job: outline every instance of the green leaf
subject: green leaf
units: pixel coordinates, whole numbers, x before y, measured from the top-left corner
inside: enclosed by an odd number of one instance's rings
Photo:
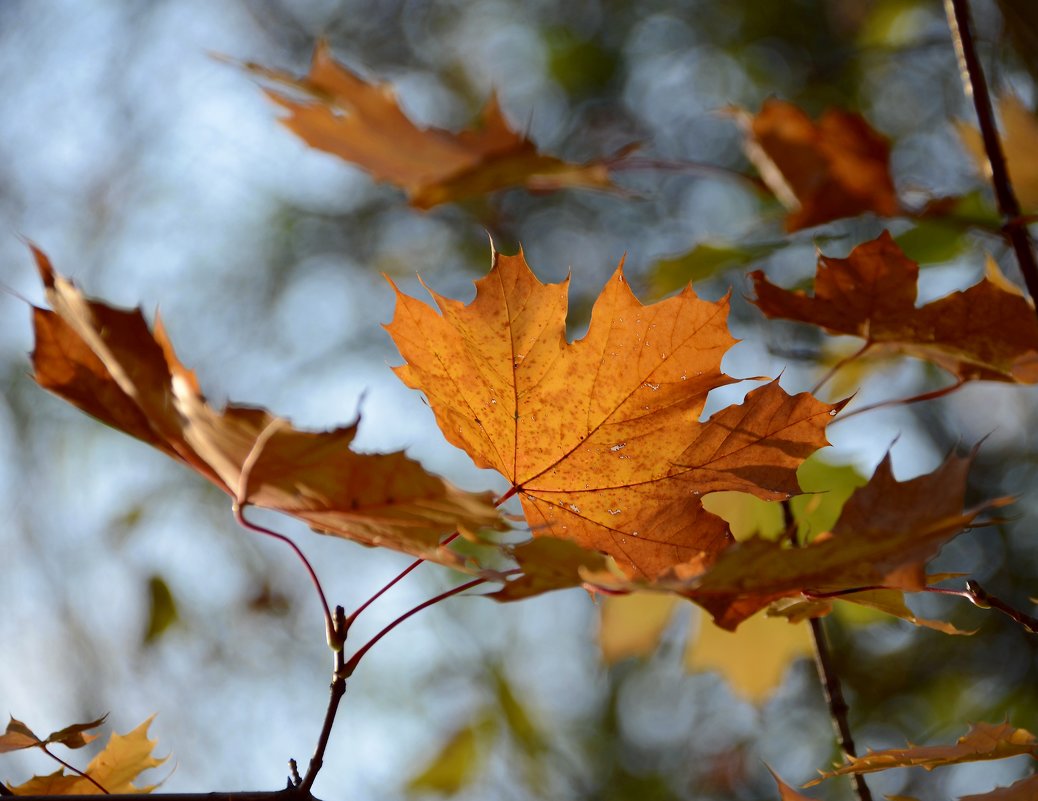
[[[143,645],[148,646],[152,645],[172,626],[179,620],[177,605],[174,596],[168,585],[162,577],[156,574],[150,577],[148,581],[149,611],[147,626],[143,638]]]
[[[745,267],[788,244],[785,240],[758,245],[740,246],[724,243],[700,243],[687,253],[658,261],[650,270],[648,279],[653,293],[661,296],[680,289],[686,285],[712,277],[729,269]]]

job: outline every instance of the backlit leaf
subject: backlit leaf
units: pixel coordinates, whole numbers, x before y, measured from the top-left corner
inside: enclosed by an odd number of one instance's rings
[[[137,786],[133,783],[145,771],[163,764],[168,757],[158,759],[151,755],[157,741],[147,738],[147,731],[153,718],[150,718],[125,736],[113,733],[105,747],[89,764],[84,772],[90,779],[63,769],[46,776],[37,776],[22,784],[10,788],[17,795],[100,795],[99,785],[110,794],[151,792],[157,785]]]
[[[208,404],[199,389],[197,379],[177,358],[161,323],[152,331],[139,310],[122,310],[86,298],[71,282],[54,272],[45,254],[33,250],[52,310],[34,309],[36,344],[33,356],[36,382],[105,423],[145,441],[201,474],[240,503],[277,510],[303,520],[317,530],[371,545],[381,545],[450,564],[458,563],[458,557],[439,547],[440,539],[456,529],[503,528],[489,495],[460,492],[401,453],[360,454],[349,449],[357,431],[357,423],[324,432],[305,432],[262,409],[231,404],[220,412]]]
[[[901,767],[922,767],[928,770],[943,766],[967,762],[999,759],[1026,754],[1034,756],[1038,751],[1038,742],[1028,730],[1014,728],[1008,723],[997,724],[979,723],[972,726],[969,731],[950,746],[911,746],[901,749],[871,750],[862,757],[848,759],[847,763],[831,771],[822,773],[821,777],[804,786],[816,785],[826,778],[842,775],[866,773]]]
[[[888,140],[873,129],[860,115],[831,108],[815,123],[794,104],[769,98],[755,116],[742,111],[740,118],[747,135],[745,150],[766,184],[787,209],[786,230],[794,231],[838,219],[872,211],[881,216],[895,216],[900,208],[889,167],[890,145]]]
[[[289,88],[290,92],[268,90],[268,95],[290,113],[281,122],[310,146],[335,155],[362,168],[377,180],[392,183],[405,191],[412,205],[424,209],[443,203],[519,185],[539,192],[575,187],[612,189],[606,163],[573,164],[540,153],[530,140],[510,128],[493,96],[484,107],[479,126],[456,133],[436,128],[419,128],[402,112],[392,89],[386,84],[368,82],[333,59],[325,41],[317,44],[309,74],[301,79],[253,64],[245,65],[251,72]]]
[[[698,299],[689,287],[673,298],[646,306],[637,301],[618,268],[595,303],[587,335],[571,344],[565,338],[567,284],[541,285],[521,256],[495,254],[491,274],[477,282],[477,297],[468,305],[432,293],[439,311],[398,291],[395,317],[387,328],[407,363],[395,370],[406,385],[424,391],[446,439],[467,451],[478,466],[494,468],[508,478],[520,499],[533,536],[571,540],[585,548],[608,554],[628,576],[649,580],[682,563],[708,564],[732,542],[725,522],[702,508],[702,494],[735,489],[769,499],[787,498],[799,491],[795,470],[808,455],[827,444],[823,429],[840,407],[821,403],[806,393],[790,396],[774,381],[750,392],[742,404],[729,406],[702,423],[698,419],[709,391],[737,381],[720,371],[720,360],[735,341],[727,330],[727,298],[715,303]]]
[[[757,296],[756,305],[770,318],[790,319],[819,326],[834,334],[846,334],[863,338],[870,350],[902,353],[931,361],[964,381],[977,379],[1038,384],[1038,324],[1033,305],[1001,274],[994,262],[989,260],[987,275],[978,284],[916,308],[918,265],[907,258],[886,231],[879,238],[856,247],[846,259],[820,256],[813,297],[773,285],[760,270],[752,274]]]

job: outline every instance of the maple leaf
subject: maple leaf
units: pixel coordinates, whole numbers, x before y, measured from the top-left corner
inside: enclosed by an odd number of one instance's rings
[[[218,412],[205,401],[194,375],[179,362],[160,322],[152,332],[140,311],[118,309],[85,297],[70,281],[55,273],[44,253],[32,248],[52,310],[33,308],[36,342],[33,357],[36,382],[96,418],[155,447],[198,472],[243,505],[250,504],[276,510],[305,521],[319,531],[371,545],[381,545],[450,564],[461,559],[438,545],[442,537],[456,529],[504,528],[488,493],[472,494],[454,488],[399,452],[386,454],[359,454],[349,449],[358,423],[323,432],[302,431],[262,409],[232,404]]]
[[[1034,756],[1038,753],[1038,742],[1028,730],[1015,728],[1007,723],[997,724],[977,723],[952,746],[910,746],[904,749],[872,750],[860,757],[849,757],[848,762],[829,772],[822,772],[821,777],[810,782],[804,786],[814,786],[827,778],[850,774],[860,774],[902,767],[922,767],[929,771],[937,767],[968,762],[999,759],[1026,754]]]
[[[419,129],[402,111],[391,88],[386,83],[369,83],[332,58],[327,42],[320,41],[315,48],[310,73],[301,79],[253,64],[244,65],[251,72],[289,87],[304,99],[269,89],[266,94],[290,113],[281,122],[312,147],[328,152],[361,167],[377,180],[389,182],[405,190],[411,204],[424,210],[439,204],[515,186],[543,192],[573,187],[612,189],[606,163],[572,164],[538,152],[532,141],[510,129],[501,112],[496,97],[492,97],[482,111],[480,127],[456,133],[436,128]]]
[[[887,138],[876,132],[860,115],[831,108],[815,123],[800,109],[791,103],[769,98],[756,116],[740,111],[738,116],[746,132],[745,151],[766,184],[788,210],[785,226],[788,231],[794,231],[870,211],[882,216],[895,216],[900,208],[889,167],[890,145]]]
[[[394,369],[406,385],[424,391],[445,437],[468,453],[478,466],[496,469],[512,483],[534,536],[562,538],[611,556],[629,576],[653,579],[679,563],[707,564],[732,543],[726,522],[702,508],[701,494],[738,489],[777,500],[799,492],[795,469],[810,453],[827,444],[823,428],[840,406],[824,404],[805,393],[790,397],[774,381],[750,392],[743,403],[719,411],[706,422],[698,422],[709,391],[736,381],[719,370],[722,356],[735,341],[726,328],[727,298],[715,303],[698,299],[690,287],[675,297],[645,306],[636,300],[619,267],[595,302],[587,335],[567,344],[565,326],[568,282],[545,285],[537,280],[522,257],[494,253],[491,274],[476,282],[476,298],[468,305],[431,293],[439,310],[397,291],[397,307],[388,329],[407,363]]]
[[[789,666],[800,658],[813,653],[813,643],[808,626],[758,615],[749,619],[734,632],[712,625],[699,614],[700,620],[696,630],[688,640],[684,656],[685,668],[690,671],[718,671],[736,694],[756,704],[765,702],[780,684]]]
[[[91,729],[96,728],[102,724],[107,715],[90,722],[72,725],[50,734],[42,740],[29,729],[25,724],[11,717],[5,733],[0,736],[0,753],[36,747],[44,747],[50,744],[60,744],[72,749],[81,748],[94,740],[99,736],[87,733]]]
[[[158,785],[139,787],[132,784],[142,772],[162,765],[168,758],[157,759],[151,755],[157,741],[147,738],[147,731],[153,717],[148,719],[126,735],[112,733],[106,746],[89,764],[84,772],[86,776],[67,772],[63,769],[45,776],[36,776],[21,785],[10,787],[15,795],[94,795],[99,792],[98,784],[111,794],[130,793],[148,793]]]
[[[864,338],[868,349],[903,353],[934,362],[963,381],[979,379],[1038,384],[1038,328],[1034,308],[1018,289],[1002,276],[994,262],[989,260],[987,276],[977,284],[916,308],[918,265],[906,257],[887,231],[874,240],[858,246],[844,259],[820,255],[813,297],[773,285],[761,271],[751,273],[757,296],[755,303],[769,318],[790,319],[819,326],[830,332]]]
[[[1014,191],[1022,208],[1030,210],[1038,209],[1038,163],[1034,156],[1038,143],[1038,119],[1015,95],[1007,94],[1001,97],[998,104],[1003,130],[1002,144]],[[991,176],[990,163],[979,131],[968,123],[960,122],[956,124],[962,142],[973,159],[979,173],[987,179]]]
[[[709,610],[720,627],[730,629],[777,599],[807,593],[829,593],[878,586],[918,592],[928,586],[924,565],[948,541],[970,524],[983,509],[1007,504],[1011,499],[1001,498],[969,510],[962,510],[967,476],[972,457],[949,456],[935,471],[900,483],[894,478],[888,453],[868,483],[851,495],[831,533],[817,537],[805,547],[795,548],[757,537],[733,545],[702,574],[681,576],[681,566],[674,573],[677,582],[660,581]]]
[[[975,794],[960,797],[959,801],[1033,801],[1038,795],[1038,775],[1033,775],[1022,779],[1007,787],[999,788],[985,793]]]
[[[827,615],[832,612],[835,603],[849,603],[877,610],[881,612],[904,620],[918,626],[929,628],[946,634],[968,636],[976,633],[976,630],[963,630],[945,621],[927,619],[918,617],[907,605],[904,599],[904,592],[892,589],[882,589],[848,593],[835,598],[816,598],[786,599],[775,602],[766,610],[769,617],[784,617],[794,622]]]

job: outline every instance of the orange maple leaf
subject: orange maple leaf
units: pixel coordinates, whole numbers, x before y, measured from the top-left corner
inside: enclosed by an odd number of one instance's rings
[[[936,471],[900,483],[893,477],[889,454],[879,465],[870,481],[851,495],[830,535],[820,535],[805,547],[792,548],[781,542],[756,538],[737,543],[720,556],[702,575],[684,577],[684,583],[661,581],[663,585],[684,594],[713,614],[717,625],[733,630],[739,623],[779,598],[844,591],[862,587],[879,586],[910,591],[922,591],[928,584],[924,566],[944,544],[971,523],[983,509],[1009,504],[1008,497],[991,501],[978,508],[962,510],[971,457],[949,456]]]
[[[849,757],[847,763],[831,771],[822,773],[821,777],[810,782],[806,786],[813,786],[828,778],[841,775],[866,773],[901,767],[922,767],[928,770],[943,766],[968,762],[1000,759],[1026,754],[1038,756],[1038,740],[1028,730],[1015,728],[1007,723],[997,724],[977,723],[952,746],[911,746],[902,749],[872,750],[860,757]]]
[[[727,298],[715,303],[698,299],[689,287],[678,296],[645,307],[634,297],[619,267],[596,301],[586,337],[570,344],[565,339],[567,283],[544,285],[537,280],[522,257],[494,254],[491,274],[476,282],[477,295],[469,306],[432,293],[440,312],[398,291],[396,313],[387,328],[407,363],[395,370],[404,383],[425,393],[447,440],[464,449],[480,467],[491,467],[508,478],[519,497],[534,536],[566,539],[611,556],[629,576],[652,579],[680,563],[708,564],[732,542],[726,522],[702,508],[701,495],[718,490],[742,490],[767,499],[782,499],[799,492],[795,469],[815,450],[826,445],[824,427],[841,406],[825,404],[805,393],[790,397],[774,381],[749,393],[743,404],[725,408],[703,423],[698,420],[710,390],[737,381],[720,371],[721,357],[735,341],[727,330]]]
[[[1000,272],[992,260],[988,262],[988,275],[977,284],[920,307],[915,307],[919,265],[907,258],[887,231],[875,240],[859,245],[844,259],[820,255],[813,298],[800,291],[785,290],[771,283],[761,270],[751,273],[757,296],[755,303],[769,318],[789,319],[820,326],[831,333],[862,337],[868,350],[899,352],[931,361],[964,381],[977,379],[1038,384],[1038,326],[1033,305]]]
[[[139,309],[128,311],[86,298],[70,281],[55,273],[43,252],[32,248],[53,310],[34,308],[36,344],[33,356],[36,382],[105,423],[142,440],[198,472],[243,505],[249,504],[283,512],[303,520],[317,530],[371,545],[381,545],[450,564],[461,558],[439,547],[441,538],[456,529],[504,528],[488,493],[472,494],[454,488],[401,453],[359,454],[349,449],[358,423],[324,432],[301,431],[263,409],[231,404],[219,412],[205,401],[194,375],[179,362],[160,322],[152,332]]]
[[[543,191],[580,187],[604,190],[613,188],[607,167],[603,161],[577,165],[540,153],[528,138],[510,129],[494,96],[484,106],[479,127],[455,133],[437,128],[419,128],[402,111],[391,88],[386,83],[369,83],[332,58],[327,42],[320,41],[315,48],[310,73],[303,79],[253,64],[245,65],[251,72],[291,88],[295,95],[269,89],[266,94],[290,113],[281,122],[312,147],[331,153],[364,169],[377,180],[389,182],[405,190],[411,204],[421,209],[514,186]]]
[[[793,231],[870,211],[882,216],[895,216],[900,209],[889,166],[890,146],[887,138],[876,132],[860,115],[831,108],[815,123],[800,109],[791,103],[769,98],[756,116],[742,111],[739,116],[747,135],[745,150],[766,184],[787,209],[786,230]]]

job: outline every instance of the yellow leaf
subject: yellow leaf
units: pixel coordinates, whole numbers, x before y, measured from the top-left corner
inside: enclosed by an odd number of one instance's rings
[[[808,626],[758,615],[743,622],[736,632],[725,631],[701,616],[698,631],[690,636],[685,655],[685,665],[691,671],[716,670],[722,674],[736,693],[755,703],[761,703],[779,686],[786,670],[795,660],[812,652],[812,642]]]
[[[132,783],[145,771],[163,764],[168,757],[157,759],[151,755],[157,741],[147,738],[147,732],[154,715],[126,735],[112,734],[104,749],[91,761],[84,772],[89,778],[62,770],[46,776],[36,776],[21,785],[9,788],[17,795],[95,795],[100,793],[98,785],[111,794],[151,792],[157,785],[136,786]]]
[[[654,652],[662,635],[673,615],[679,600],[675,596],[646,592],[625,595],[603,596],[600,605],[599,643],[605,664],[613,664],[629,657],[644,657]]]
[[[1000,99],[998,105],[1002,122],[1003,134],[1002,143],[1013,188],[1022,209],[1032,211],[1038,208],[1038,159],[1034,158],[1038,146],[1038,119],[1015,95],[1005,94]],[[956,126],[963,144],[973,159],[978,171],[986,180],[990,180],[990,166],[980,133],[974,126],[960,121]]]

